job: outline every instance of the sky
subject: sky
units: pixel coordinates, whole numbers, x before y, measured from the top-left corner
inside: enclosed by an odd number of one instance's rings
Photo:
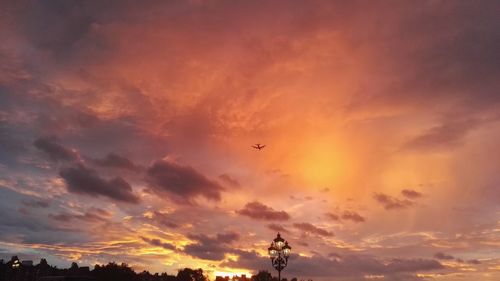
[[[500,280],[500,30],[499,1],[248,1],[194,0],[178,1],[1,1],[0,15],[0,258],[47,259],[50,264],[67,267],[74,261],[82,266],[113,261],[129,263],[136,271],[167,272],[174,275],[182,267],[203,268],[209,276],[273,271],[266,249],[278,231],[291,244],[292,254],[282,276],[328,280],[444,280]],[[261,151],[251,147],[254,143],[266,144]]]

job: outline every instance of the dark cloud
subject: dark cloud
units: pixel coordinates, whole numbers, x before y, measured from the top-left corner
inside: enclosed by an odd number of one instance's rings
[[[19,27],[30,42],[30,45],[49,54],[53,57],[59,60],[66,60],[69,56],[74,56],[76,51],[81,44],[83,39],[91,32],[92,28],[93,18],[90,12],[86,10],[85,6],[82,2],[72,3],[64,1],[53,1],[45,3],[39,2],[28,5],[18,5],[14,11],[17,13],[18,19],[22,19],[20,23]],[[40,30],[48,31],[45,36],[40,34]]]
[[[179,227],[179,224],[172,219],[171,216],[165,213],[154,211],[150,220],[154,221],[157,225],[164,227],[173,228],[175,228]]]
[[[415,199],[419,198],[423,196],[422,193],[419,192],[414,190],[407,189],[403,189],[401,192],[401,194],[405,197],[409,199]]]
[[[272,223],[272,224],[265,225],[268,226],[266,227],[274,231],[283,233],[287,233],[289,232],[284,226],[277,224]]]
[[[24,212],[24,213],[15,211],[19,209],[19,202],[30,200],[33,199],[8,189],[0,188],[0,196],[3,200],[0,206],[0,232],[4,241],[15,237],[19,238],[15,241],[28,243],[30,241],[53,243],[61,242],[61,236],[71,236],[75,234],[75,228],[63,226],[54,223],[46,219],[45,210],[36,210]]]
[[[495,17],[492,12],[495,1],[487,1],[478,6],[465,1],[449,3],[441,2],[432,5],[418,4],[408,6],[402,3],[392,6],[392,11],[400,10],[384,20],[372,26],[366,25],[366,23],[376,23],[374,17],[366,18],[365,23],[356,26],[361,29],[359,33],[353,33],[352,36],[366,43],[366,51],[381,58],[391,57],[391,63],[379,67],[399,77],[391,82],[386,89],[372,89],[363,93],[358,102],[362,104],[379,105],[408,105],[414,107],[434,107],[440,114],[443,110],[452,112],[463,111],[463,115],[473,115],[481,113],[486,109],[494,110],[500,101],[496,79],[499,74],[499,55],[496,51],[500,37],[495,27]],[[439,148],[444,148],[443,143],[455,144],[461,143],[468,129],[459,124],[445,124],[438,126],[409,144],[412,148],[425,150]],[[367,8],[376,14],[377,6],[372,6]],[[448,36],[451,29],[458,30],[453,36]],[[369,42],[376,44],[375,48]],[[406,65],[413,65],[409,69]]]
[[[50,204],[48,201],[44,200],[26,200],[21,203],[25,206],[33,208],[47,208],[51,205]]]
[[[25,208],[19,208],[17,211],[22,214],[25,215],[29,215],[29,211]]]
[[[210,200],[219,201],[221,197],[222,186],[215,182],[210,180],[206,177],[191,167],[187,166],[182,166],[173,162],[160,160],[156,162],[147,170],[148,180],[153,191],[163,194],[166,193],[171,196],[179,202],[184,203],[192,203],[195,198],[200,196]]]
[[[429,129],[420,135],[414,138],[405,144],[403,148],[422,151],[426,151],[440,149],[449,149],[463,143],[465,138],[470,131],[478,127],[482,123],[478,120],[474,119],[469,119],[465,120],[460,120],[446,121],[442,124]]]
[[[375,193],[374,195],[374,199],[382,205],[386,210],[401,209],[406,208],[414,205],[414,202],[406,199],[400,199],[381,193]]]
[[[184,252],[189,255],[203,259],[210,260],[220,260],[224,259],[225,254],[233,252],[235,249],[229,246],[232,242],[239,240],[240,236],[237,232],[226,232],[224,233],[220,233],[215,236],[211,237],[203,234],[192,234],[188,235],[188,238],[196,241],[196,243],[190,244],[184,247]]]
[[[332,220],[338,221],[340,219],[339,215],[332,213],[325,213],[325,216]]]
[[[434,255],[434,256],[436,259],[443,260],[452,260],[456,258],[452,257],[454,256],[448,255],[442,252],[439,252]]]
[[[366,221],[366,219],[355,211],[345,210],[345,211],[340,214],[342,215],[333,214],[335,213],[325,213],[325,216],[331,220],[337,221],[341,219],[344,220],[350,220],[357,223]]]
[[[322,236],[330,237],[334,235],[333,233],[324,229],[319,228],[310,223],[309,223],[303,222],[305,223],[294,223],[293,225],[294,227],[307,233],[314,234]]]
[[[226,174],[222,174],[221,176],[220,174],[218,178],[224,183],[230,186],[231,187],[237,188],[241,187],[239,181],[230,176]]]
[[[102,209],[96,208],[91,208],[82,214],[58,213],[60,214],[50,214],[48,215],[51,219],[63,222],[68,222],[74,220],[74,219],[89,222],[107,222],[109,217],[112,215],[107,211]]]
[[[261,203],[256,201],[250,202],[245,205],[243,209],[237,211],[238,214],[250,217],[251,218],[261,220],[289,220],[290,216],[287,212],[283,211],[277,211],[272,208]]]
[[[145,237],[141,236],[141,239],[147,243],[154,246],[159,247],[166,249],[174,251],[178,249],[175,247],[175,245],[169,243],[163,242],[159,239],[152,239]]]
[[[3,149],[0,149],[0,163],[6,164],[12,166],[16,163],[17,158],[21,155],[27,150],[23,141],[19,136],[21,128],[12,125],[8,123],[6,114],[1,112],[0,108],[0,147]],[[3,100],[2,90],[0,85],[0,99]],[[0,65],[2,62],[0,59]]]
[[[339,258],[343,257],[339,254],[334,252],[332,252],[328,254],[328,257],[333,258]]]
[[[233,268],[247,268],[256,270],[260,270],[269,266],[269,256],[260,256],[257,252],[252,250],[253,251],[236,251],[239,257],[237,260],[230,260],[222,262],[221,266]]]
[[[62,169],[59,174],[64,179],[68,191],[73,193],[84,194],[92,196],[102,196],[110,198],[117,201],[129,203],[139,203],[139,197],[133,193],[132,187],[123,179],[121,177],[117,177],[110,180],[103,179],[93,170],[87,168],[82,165],[76,165],[78,166]]]
[[[240,235],[236,232],[226,232],[224,233],[220,233],[216,235],[216,240],[221,243],[230,243],[234,241],[236,241],[240,239]]]
[[[357,213],[358,212],[350,211],[347,210],[343,212],[341,217],[342,217],[343,220],[350,220],[356,222],[364,222],[365,220],[366,219]]]
[[[297,244],[305,247],[308,247],[310,245],[306,242],[302,241],[298,241]]]
[[[463,259],[454,257],[454,256],[440,252],[438,252],[434,254],[434,258],[435,258],[439,260],[454,260],[460,263],[467,263],[476,265],[481,263],[479,260],[475,259],[473,259],[465,261]]]
[[[48,217],[55,220],[62,222],[67,222],[71,221],[74,217],[75,216],[67,213],[61,213],[59,214],[49,214]]]
[[[431,270],[442,269],[443,267],[438,261],[434,260],[415,258],[411,259],[394,259],[389,262],[386,266],[385,270],[389,273],[394,272],[414,272],[422,270]]]
[[[143,116],[132,115],[118,116],[111,118],[100,118],[98,113],[89,108],[101,103],[105,98],[102,93],[110,89],[97,82],[84,89],[68,89],[58,83],[54,84],[49,81],[32,77],[22,84],[16,84],[8,86],[0,85],[0,97],[3,101],[0,105],[0,145],[5,140],[9,147],[9,151],[0,150],[0,161],[19,156],[22,152],[21,148],[32,146],[37,136],[57,136],[57,139],[44,137],[36,140],[35,147],[55,159],[65,161],[77,158],[76,152],[61,143],[70,143],[82,151],[90,152],[94,155],[103,155],[111,151],[128,151],[128,156],[149,161],[160,155],[165,154],[165,139],[146,130],[138,122]],[[18,120],[18,116],[29,116],[30,121]],[[132,147],[141,147],[140,151],[129,149]],[[31,158],[31,155],[21,155],[25,158]],[[0,50],[0,63],[2,59],[2,50]],[[33,69],[26,69],[30,74]],[[33,61],[28,56],[27,61]],[[8,138],[3,138],[4,132]],[[101,159],[105,162],[110,162],[106,159]],[[26,149],[25,154],[31,151]],[[15,149],[18,145],[20,149]],[[126,97],[125,93],[122,97]]]
[[[48,138],[39,138],[34,141],[34,146],[48,155],[51,160],[56,161],[73,161],[79,158],[78,153],[75,151],[67,148],[58,143],[54,139]]]
[[[100,166],[107,167],[120,168],[135,171],[140,169],[140,167],[135,164],[130,160],[122,156],[118,155],[114,153],[109,153],[105,158],[97,159],[93,159],[94,163]]]

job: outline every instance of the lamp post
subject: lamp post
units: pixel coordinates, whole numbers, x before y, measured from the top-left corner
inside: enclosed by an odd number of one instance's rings
[[[279,232],[276,237],[273,241],[268,249],[269,254],[273,266],[278,272],[279,281],[281,281],[281,272],[287,265],[288,259],[291,251],[291,247],[289,246],[287,241],[285,241],[281,236]]]

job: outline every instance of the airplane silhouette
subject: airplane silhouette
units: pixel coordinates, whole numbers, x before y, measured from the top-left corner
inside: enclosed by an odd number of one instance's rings
[[[263,149],[266,145],[256,144],[252,146],[254,148],[259,150]]]

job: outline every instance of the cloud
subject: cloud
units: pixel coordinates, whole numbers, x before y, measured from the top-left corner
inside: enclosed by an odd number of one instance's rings
[[[377,87],[367,91],[360,98],[359,103],[366,104],[372,108],[378,105],[387,107],[408,106],[412,108],[426,107],[429,113],[448,111],[455,112],[463,111],[463,115],[472,115],[495,109],[500,100],[496,94],[498,86],[493,78],[499,74],[498,61],[499,55],[494,52],[498,40],[494,28],[494,20],[490,11],[494,1],[488,1],[482,5],[474,5],[470,3],[435,3],[431,5],[396,5],[392,7],[402,12],[392,16],[379,25],[368,26],[369,20],[358,26],[364,28],[368,32],[378,30],[372,36],[362,32],[351,34],[354,38],[367,42],[377,43],[377,48],[367,43],[365,50],[374,55],[379,54],[381,58],[391,57],[391,63],[381,67],[399,77],[387,84],[387,88]],[[457,125],[446,125],[426,133],[415,142],[417,149],[447,148],[443,144],[448,143],[454,145],[461,142],[465,132]],[[446,36],[451,27],[459,31],[453,36]],[[390,33],[390,39],[379,35]],[[372,6],[372,11],[378,10]],[[394,26],[395,21],[400,23]],[[405,67],[412,64],[411,68]]]
[[[350,220],[354,222],[364,222],[365,220],[366,219],[357,213],[353,211],[349,211],[347,210],[343,212],[341,218],[344,220]]]
[[[174,228],[175,228],[179,227],[179,224],[173,220],[172,219],[169,215],[161,212],[155,211],[154,211],[149,219],[153,221],[158,225],[163,227]]]
[[[454,257],[454,256],[446,254],[442,252],[438,252],[434,254],[434,258],[435,258],[439,260],[454,260],[460,263],[464,263],[465,262],[469,264],[472,264],[477,265],[482,263],[480,261],[476,259],[472,259],[465,261],[463,259]]]
[[[409,189],[404,189],[400,192],[404,198],[402,199],[398,198],[382,193],[375,193],[373,196],[374,199],[381,204],[385,209],[389,210],[398,209],[402,209],[413,206],[416,204],[415,200],[423,197],[422,193]]]
[[[294,227],[307,233],[316,234],[322,236],[330,237],[334,235],[332,232],[319,228],[310,223],[303,222],[305,223],[294,223],[293,225]]]
[[[470,131],[478,127],[482,123],[476,119],[466,119],[464,120],[459,120],[445,121],[445,123],[433,127],[427,130],[420,135],[407,142],[404,146],[404,148],[420,151],[429,151],[439,149],[447,149],[462,144],[465,138]]]
[[[336,221],[340,220],[340,216],[336,215],[338,214],[330,213],[325,213],[325,216],[332,220]]]
[[[290,216],[287,212],[283,211],[277,211],[272,208],[261,203],[256,201],[250,202],[245,205],[243,209],[237,211],[238,214],[250,217],[251,218],[259,220],[289,220]]]
[[[116,177],[110,180],[103,179],[93,170],[87,168],[82,165],[76,165],[78,166],[62,169],[59,174],[64,179],[68,191],[73,193],[82,194],[93,196],[103,196],[120,202],[131,203],[139,203],[139,197],[133,193],[132,187],[125,180],[120,177]]]
[[[401,194],[405,197],[409,199],[415,199],[419,198],[423,196],[422,193],[418,192],[414,190],[407,189],[403,189],[401,192]]]
[[[76,216],[66,213],[61,213],[59,214],[49,214],[48,217],[55,220],[62,222],[68,222],[72,220]]]
[[[292,253],[290,259],[294,266],[287,268],[288,274],[296,276],[326,277],[330,278],[335,277],[362,277],[367,274],[378,275],[387,275],[387,277],[404,273],[417,273],[423,271],[428,271],[439,270],[444,268],[438,261],[426,259],[403,259],[399,258],[385,259],[378,259],[371,256],[350,254],[341,256],[337,255],[327,258],[317,254],[310,257],[300,255]],[[236,253],[240,256],[237,260],[230,260],[224,262],[220,265],[237,268],[247,268],[257,270],[264,268],[269,265],[268,256],[261,256],[254,251],[240,251]]]
[[[44,200],[26,200],[21,203],[25,206],[35,208],[46,208],[50,207],[50,203],[48,201]]]
[[[221,243],[230,243],[234,241],[236,241],[240,239],[240,235],[236,232],[226,232],[224,233],[220,233],[216,235],[216,240]]]
[[[67,222],[71,221],[75,219],[88,222],[96,222],[100,221],[103,222],[107,222],[111,215],[108,211],[98,208],[91,208],[82,214],[58,213],[60,214],[50,214],[48,215],[51,219],[63,222]]]
[[[344,220],[351,220],[351,221],[359,223],[360,222],[364,222],[366,219],[356,212],[354,211],[345,210],[341,215],[339,215],[332,213],[325,213],[324,215],[331,220],[338,221],[341,219]]]
[[[175,247],[175,245],[169,243],[163,242],[159,239],[152,239],[145,237],[141,236],[141,239],[147,243],[154,246],[159,247],[166,249],[174,251],[178,249]]]
[[[19,196],[14,192],[14,197],[8,192],[0,188],[0,197],[6,200],[0,206],[0,212],[3,214],[0,217],[0,232],[4,240],[10,237],[19,236],[22,240],[20,241],[37,240],[51,241],[53,242],[60,241],[59,235],[68,235],[67,232],[74,231],[71,229],[52,224],[41,216],[42,212],[24,212],[30,215],[24,215],[23,212],[15,212],[14,210],[18,209],[18,200],[11,200]]]
[[[398,259],[393,259],[386,265],[385,272],[389,273],[394,272],[414,272],[422,270],[431,270],[442,269],[443,267],[439,262],[435,260],[423,259],[419,258],[405,259],[396,258]]]
[[[442,252],[439,252],[434,255],[434,256],[436,259],[443,260],[453,260],[454,258],[453,256],[449,255],[446,254]]]
[[[84,37],[91,32],[93,20],[91,16],[80,6],[76,6],[69,3],[55,1],[51,3],[37,3],[30,9],[20,10],[18,16],[23,21],[19,27],[26,36],[32,46],[38,49],[45,51],[54,58],[62,60],[74,55]],[[47,30],[48,34],[43,37],[39,32],[40,29]],[[60,22],[61,26],[55,26],[56,22]],[[59,20],[55,22],[55,18],[59,18]]]
[[[56,161],[73,161],[79,159],[78,153],[74,150],[69,149],[63,146],[58,143],[53,139],[49,138],[39,138],[34,141],[34,146],[48,155],[51,160]]]
[[[222,262],[221,266],[225,267],[236,268],[246,268],[256,270],[261,270],[269,265],[269,256],[262,256],[255,251],[254,250],[250,251],[244,251],[240,250],[235,252],[238,256],[237,260],[230,259],[230,260]]]
[[[374,195],[374,199],[382,205],[386,210],[401,209],[406,208],[414,205],[414,202],[410,201],[411,200],[403,199],[403,200],[381,193],[375,193]]]
[[[118,155],[114,153],[108,153],[105,158],[97,159],[93,159],[94,163],[100,166],[106,167],[110,167],[126,169],[134,171],[135,171],[141,168],[135,164],[130,160],[122,156]]]
[[[241,187],[240,182],[239,184],[238,180],[237,180],[226,174],[220,174],[218,178],[223,182],[231,187],[236,188],[237,188]]]
[[[196,241],[195,243],[184,246],[184,252],[189,255],[203,259],[210,260],[223,260],[226,253],[230,253],[234,251],[234,248],[228,246],[233,242],[239,240],[240,236],[237,232],[226,232],[224,233],[220,233],[212,237],[202,234],[192,234],[188,235],[188,238]]]
[[[147,169],[148,179],[152,190],[158,193],[171,195],[175,200],[181,203],[192,203],[195,198],[200,196],[210,200],[217,201],[221,200],[221,192],[225,189],[217,183],[212,181],[191,167],[187,166],[183,166],[169,161],[160,160],[155,162],[152,166]]]
[[[289,231],[283,226],[278,224],[274,224],[273,223],[266,225],[266,227],[274,231],[284,233],[288,233]]]

